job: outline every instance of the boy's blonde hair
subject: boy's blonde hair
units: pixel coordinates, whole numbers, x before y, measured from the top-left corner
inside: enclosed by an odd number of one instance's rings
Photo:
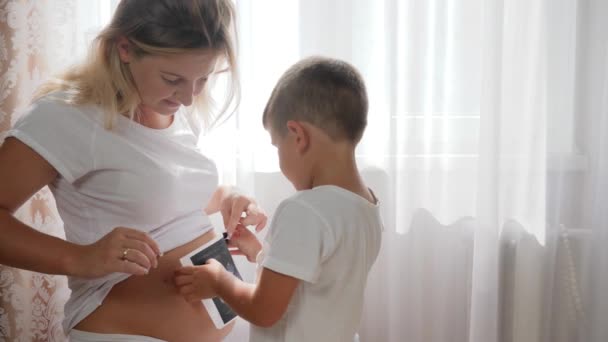
[[[110,24],[99,33],[89,51],[89,57],[81,64],[70,69],[58,78],[45,83],[35,94],[35,100],[55,91],[64,91],[67,95],[66,102],[76,105],[98,105],[105,113],[105,127],[111,130],[117,115],[126,114],[133,119],[141,101],[128,66],[120,60],[117,45],[118,38],[127,37],[139,58],[148,55],[162,55],[166,56],[184,53],[201,52],[210,50],[218,52],[221,61],[227,64],[225,71],[230,72],[231,79],[229,83],[225,103],[215,116],[209,113],[212,102],[207,86],[193,101],[193,105],[188,111],[191,117],[193,112],[197,111],[206,127],[216,123],[227,110],[235,99],[238,106],[239,88],[235,46],[236,35],[235,24],[235,11],[230,0],[122,0],[118,5]]]
[[[307,122],[323,130],[335,141],[346,139],[355,144],[360,141],[367,123],[368,100],[363,79],[357,70],[351,65],[344,61],[324,57],[314,56],[302,60],[291,67],[282,75],[274,89],[264,111],[263,118],[264,127],[271,126],[273,130],[283,137],[287,131],[286,123],[290,120],[302,121]]]

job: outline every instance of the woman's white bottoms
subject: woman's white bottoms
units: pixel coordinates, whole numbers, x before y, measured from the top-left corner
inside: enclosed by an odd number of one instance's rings
[[[72,342],[125,342],[129,341],[134,342],[168,342],[156,338],[145,336],[136,335],[114,334],[107,334],[95,333],[83,331],[72,329],[69,335],[69,341]]]

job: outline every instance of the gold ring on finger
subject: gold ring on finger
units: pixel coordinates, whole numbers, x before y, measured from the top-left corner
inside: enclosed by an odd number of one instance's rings
[[[131,250],[130,248],[126,248],[123,252],[121,258],[121,260],[126,261],[127,261],[127,255],[130,250]]]

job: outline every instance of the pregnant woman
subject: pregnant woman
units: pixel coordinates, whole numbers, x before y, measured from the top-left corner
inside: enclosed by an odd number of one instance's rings
[[[225,112],[237,93],[238,86],[233,38],[234,26],[234,8],[229,0],[122,0],[109,24],[97,37],[86,60],[43,86],[30,106],[15,124],[0,149],[0,263],[39,272],[67,275],[72,293],[65,307],[64,329],[73,341],[220,341],[233,327],[216,330],[201,303],[187,303],[173,285],[173,271],[180,266],[178,259],[216,236],[206,215],[221,210],[229,232],[239,224],[254,225],[260,230],[266,224],[266,217],[253,200],[218,184],[216,165],[197,149],[198,132]],[[66,241],[39,232],[17,220],[13,214],[27,199],[47,184],[52,190],[64,225]],[[222,71],[230,74],[233,86],[219,115],[212,116],[208,110],[208,80]]]

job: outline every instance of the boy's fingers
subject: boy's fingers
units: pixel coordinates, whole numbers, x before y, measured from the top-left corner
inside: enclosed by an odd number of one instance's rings
[[[218,264],[222,265],[217,260],[213,258],[209,258],[206,262],[205,265],[213,265]]]
[[[186,297],[191,295],[194,291],[194,286],[192,285],[185,285],[180,287],[179,288],[179,292],[181,295]]]
[[[183,275],[179,276],[176,276],[174,281],[176,286],[183,286],[187,284],[191,284],[193,281],[193,276],[191,275]]]
[[[235,241],[234,239],[227,239],[225,240],[227,245],[227,246],[229,249],[232,248],[237,248],[237,244],[236,246]]]
[[[246,226],[240,223],[237,226],[233,235],[236,239],[237,238],[251,232],[246,227]]]
[[[241,256],[245,255],[244,253],[237,249],[233,249],[235,250],[230,250],[230,254],[233,255],[237,256]]]

